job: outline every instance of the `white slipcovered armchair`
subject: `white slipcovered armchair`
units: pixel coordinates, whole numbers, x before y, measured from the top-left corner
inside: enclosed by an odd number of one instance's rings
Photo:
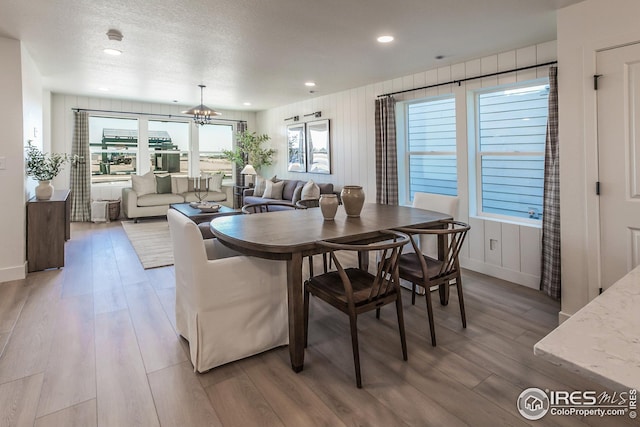
[[[275,347],[288,344],[288,319],[285,263],[244,256],[227,248],[216,239],[208,239],[206,248],[202,235],[195,223],[177,211],[169,209],[167,213],[174,253],[176,285],[176,321],[178,333],[189,341],[191,361],[196,371],[203,372],[223,364],[259,353]]]
[[[413,207],[443,213],[450,215],[455,219],[457,217],[459,197],[428,193],[415,192],[414,195]],[[435,236],[425,235],[421,235],[419,240],[420,244],[420,248],[423,253],[433,257],[437,258],[438,254],[437,249],[437,239]]]
[[[431,193],[426,193],[416,192],[414,194],[413,207],[421,209],[434,211],[451,215],[455,219],[458,213],[458,208],[459,198],[455,196],[450,196]],[[426,255],[436,258],[438,257],[438,248],[436,235],[419,235],[418,239],[420,250]],[[423,287],[418,285],[412,295],[412,304],[415,303],[415,294],[424,295],[425,291]],[[412,289],[412,285],[402,279],[401,286]],[[439,287],[435,286],[431,290],[435,290]],[[411,247],[409,250],[414,251]]]

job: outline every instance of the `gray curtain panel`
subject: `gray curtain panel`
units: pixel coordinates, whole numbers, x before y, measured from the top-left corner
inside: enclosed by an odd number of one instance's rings
[[[91,221],[90,171],[89,136],[89,132],[88,113],[83,111],[75,111],[75,123],[72,144],[72,152],[73,160],[70,173],[71,205],[71,221],[82,222],[87,222]]]
[[[553,66],[549,71],[550,91],[548,100],[549,105],[545,155],[544,186],[542,233],[542,261],[540,289],[553,298],[560,299],[561,295],[560,222],[560,198],[558,124],[557,67]]]
[[[398,204],[397,150],[396,133],[395,108],[395,99],[390,96],[375,100],[375,126],[376,178],[376,202],[380,204],[394,205]]]

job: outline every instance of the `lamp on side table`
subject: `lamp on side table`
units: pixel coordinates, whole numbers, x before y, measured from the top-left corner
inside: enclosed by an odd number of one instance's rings
[[[243,186],[245,186],[245,175],[250,175],[255,176],[257,173],[255,169],[252,165],[248,164],[241,170],[243,171],[240,172],[243,177],[243,181],[242,182]],[[253,179],[252,177],[251,183],[253,183]]]

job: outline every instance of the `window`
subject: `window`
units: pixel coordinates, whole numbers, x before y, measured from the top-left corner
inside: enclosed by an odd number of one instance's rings
[[[477,214],[487,216],[525,218],[539,220],[542,214],[543,195],[544,155],[548,109],[548,84],[530,83],[528,85],[475,92],[476,130],[475,146],[476,190]]]
[[[224,124],[211,124],[199,127],[199,159],[200,171],[206,173],[212,173],[223,172],[226,177],[233,177],[233,163],[223,157],[222,150],[232,150],[234,146],[234,129],[232,125]]]
[[[92,183],[125,180],[129,180],[129,175],[137,173],[138,136],[138,120],[132,119],[101,117],[90,116],[89,121],[90,155]]]
[[[180,174],[187,175],[189,171],[189,156],[190,124],[186,122],[161,121],[149,120],[148,129],[149,150],[151,162],[151,170],[160,173]]]
[[[457,195],[456,138],[456,119],[455,100],[453,96],[449,96],[417,101],[405,104],[403,121],[406,123],[405,138],[399,138],[399,141],[404,140],[404,150],[399,150],[400,156],[405,155],[400,160],[400,180],[405,179],[403,194],[405,199],[411,202],[415,192],[421,192],[448,195]]]

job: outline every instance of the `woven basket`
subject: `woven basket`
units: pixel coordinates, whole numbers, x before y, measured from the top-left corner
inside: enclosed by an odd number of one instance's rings
[[[108,213],[109,219],[110,221],[114,221],[118,219],[120,215],[120,199],[116,199],[118,200],[109,200],[108,203]]]

